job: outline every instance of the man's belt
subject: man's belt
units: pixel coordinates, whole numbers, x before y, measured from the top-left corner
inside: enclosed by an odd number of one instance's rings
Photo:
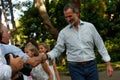
[[[94,61],[95,60],[91,60],[89,61],[78,62],[75,62],[69,61],[69,63],[74,64],[88,64]]]

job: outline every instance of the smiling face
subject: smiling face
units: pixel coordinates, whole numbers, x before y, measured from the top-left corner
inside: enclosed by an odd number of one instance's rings
[[[74,11],[70,8],[64,11],[65,20],[72,25],[76,25],[78,23],[79,19],[78,16],[79,18],[79,13],[75,12],[72,12]]]
[[[39,54],[38,50],[35,46],[31,44],[27,44],[24,49],[24,51],[27,55],[31,57],[38,56]]]
[[[43,45],[39,45],[38,47],[39,51],[39,53],[46,53],[47,51],[47,50]]]
[[[0,26],[2,27],[2,38],[1,42],[2,42],[6,44],[10,43],[9,42],[10,36],[10,30],[6,27],[4,25]]]
[[[34,55],[34,51],[33,53],[30,49],[26,48],[24,50],[26,54],[30,57],[33,57]]]

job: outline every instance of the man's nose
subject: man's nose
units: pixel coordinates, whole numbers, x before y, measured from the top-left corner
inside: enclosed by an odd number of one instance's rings
[[[68,17],[67,19],[66,17],[66,21],[70,22],[68,21],[72,20]]]

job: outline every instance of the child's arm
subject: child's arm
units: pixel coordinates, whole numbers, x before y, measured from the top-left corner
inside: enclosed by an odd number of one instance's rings
[[[42,66],[45,71],[48,75],[49,76],[49,80],[53,80],[53,75],[50,69],[49,68],[48,64],[45,62],[41,64],[43,65]]]
[[[53,63],[53,66],[56,78],[58,79],[56,80],[61,80],[60,77],[58,70],[57,71],[55,60]]]

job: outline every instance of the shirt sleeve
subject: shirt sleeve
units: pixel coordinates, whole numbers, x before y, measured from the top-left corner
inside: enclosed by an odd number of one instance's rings
[[[0,80],[11,80],[12,70],[10,66],[5,64],[2,64],[2,62],[0,62]]]
[[[94,26],[92,25],[93,36],[94,42],[98,50],[98,51],[102,57],[102,59],[106,62],[110,61],[111,58],[110,57],[104,43],[103,40],[99,34]]]
[[[55,47],[49,52],[46,54],[50,55],[51,59],[54,60],[54,58],[58,57],[60,54],[61,56],[61,54],[65,49],[64,39],[64,35],[62,31],[61,31],[58,36],[57,43]]]
[[[4,55],[11,52],[12,53],[17,56],[23,56],[23,59],[25,63],[28,58],[28,55],[24,53],[21,49],[13,45],[9,45],[1,44],[2,48],[1,46],[2,50],[3,55]]]

